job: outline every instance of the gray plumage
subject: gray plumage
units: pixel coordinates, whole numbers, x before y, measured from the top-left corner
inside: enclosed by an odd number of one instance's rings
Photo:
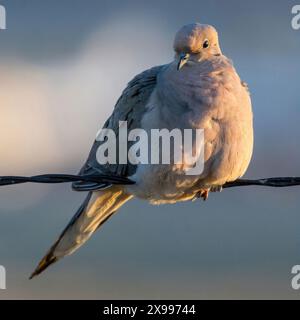
[[[241,81],[230,60],[223,55],[220,49],[216,30],[212,26],[195,23],[183,27],[176,35],[174,41],[175,59],[169,64],[152,68],[136,76],[128,85],[117,102],[111,117],[106,122],[104,127],[113,129],[117,134],[119,121],[128,121],[128,129],[141,128],[146,130],[167,128],[196,129],[204,129],[205,140],[204,149],[204,171],[199,175],[185,176],[184,165],[178,168],[173,165],[150,165],[114,164],[100,165],[96,158],[96,152],[101,142],[95,141],[88,158],[80,173],[85,174],[101,173],[106,174],[114,174],[129,177],[137,183],[130,186],[112,186],[101,184],[73,183],[74,190],[89,190],[90,194],[83,205],[59,238],[39,264],[32,276],[37,275],[49,265],[64,256],[72,253],[86,241],[120,206],[133,197],[144,199],[154,204],[169,203],[192,200],[200,196],[206,199],[209,191],[219,190],[224,183],[237,179],[245,173],[251,158],[253,146],[253,135],[251,101],[246,84]]]

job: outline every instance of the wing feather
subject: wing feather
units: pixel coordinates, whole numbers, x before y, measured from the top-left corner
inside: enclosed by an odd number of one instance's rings
[[[147,70],[137,75],[130,81],[115,105],[112,115],[108,118],[103,127],[104,128],[113,129],[117,137],[118,135],[119,121],[127,121],[128,129],[129,130],[139,127],[143,115],[148,101],[156,85],[158,75],[165,66],[158,66]],[[96,158],[96,153],[99,147],[104,142],[95,140],[90,152],[87,160],[79,173],[80,175],[105,174],[109,174],[128,177],[134,173],[137,167],[129,163],[127,164],[110,164],[100,165]],[[71,185],[73,189],[79,191],[88,191],[97,190],[108,187],[108,184],[102,184],[82,182],[75,182]]]

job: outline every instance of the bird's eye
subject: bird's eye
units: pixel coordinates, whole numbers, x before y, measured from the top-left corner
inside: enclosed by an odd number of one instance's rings
[[[209,41],[206,39],[203,43],[203,48],[208,48],[209,46]]]

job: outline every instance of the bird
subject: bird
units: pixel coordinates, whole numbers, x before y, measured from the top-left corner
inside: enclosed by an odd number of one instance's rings
[[[253,148],[253,115],[250,94],[247,84],[241,80],[231,60],[224,55],[221,50],[216,29],[210,25],[196,22],[185,25],[176,33],[173,44],[174,58],[170,63],[153,67],[137,75],[129,82],[116,103],[112,113],[102,128],[119,132],[119,121],[126,121],[129,129],[142,128],[146,130],[153,128],[166,128],[170,130],[174,128],[197,129],[204,129],[204,164],[202,172],[197,175],[185,175],[182,167],[177,167],[173,164],[134,164],[128,163],[100,164],[97,160],[97,151],[103,141],[95,140],[87,159],[79,173],[81,175],[105,174],[129,178],[136,183],[129,185],[114,185],[103,183],[82,181],[73,183],[72,188],[76,191],[87,191],[88,193],[84,201],[72,219],[38,265],[30,277],[32,278],[63,257],[71,254],[84,244],[100,226],[118,211],[120,207],[133,198],[140,198],[152,204],[174,203],[202,198],[206,200],[210,192],[221,191],[224,184],[237,179],[244,175],[251,160]]]

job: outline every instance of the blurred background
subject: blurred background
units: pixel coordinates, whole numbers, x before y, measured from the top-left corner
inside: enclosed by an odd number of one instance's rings
[[[76,173],[84,162],[96,133],[111,112],[115,102],[128,81],[136,74],[152,66],[167,63],[173,58],[172,45],[174,34],[184,24],[197,21],[214,25],[218,30],[223,53],[232,59],[242,79],[248,83],[251,91],[255,120],[255,147],[252,161],[246,176],[250,178],[300,175],[300,105],[299,74],[300,32],[291,28],[291,9],[296,1],[204,1],[200,0],[172,1],[159,0],[143,1],[67,0],[1,0],[7,11],[7,30],[0,30],[0,175],[32,175],[42,173]],[[71,191],[70,185],[28,185],[0,188],[0,264],[7,269],[7,290],[0,290],[0,299],[61,299],[65,298],[88,299],[234,299],[299,299],[300,293],[291,288],[291,267],[300,263],[300,236],[299,187],[279,189],[252,187],[228,189],[219,194],[211,194],[208,202],[199,201],[174,205],[153,206],[138,200],[130,201],[79,251],[50,268],[38,278],[29,281],[28,276],[79,206],[86,194]]]

